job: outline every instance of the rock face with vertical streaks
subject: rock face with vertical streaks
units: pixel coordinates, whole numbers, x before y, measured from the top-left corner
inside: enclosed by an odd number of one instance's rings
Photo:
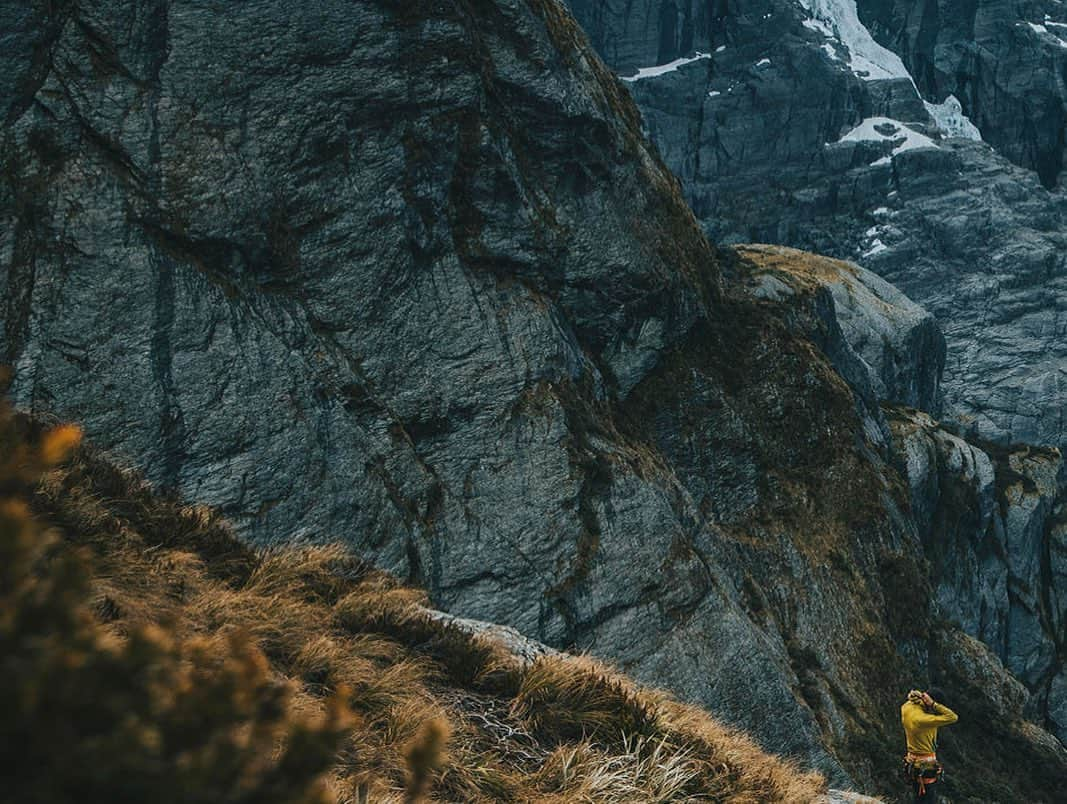
[[[956,2],[952,0],[857,0],[859,13],[875,38],[899,54],[924,96],[939,99],[952,95],[959,100],[961,109],[980,130],[984,139],[1012,162],[1035,171],[1046,188],[1057,186],[1064,166],[1064,128],[1067,123],[1067,86],[1063,78],[1067,63],[1067,10],[1057,0],[1039,0],[1018,5],[1000,2]]]
[[[934,573],[937,604],[944,617],[989,646],[1013,675],[1025,684],[1030,715],[1067,743],[1061,714],[1064,706],[1062,647],[1067,630],[1067,610],[1064,606],[1062,564],[1067,468],[1058,450],[1028,447],[1002,448],[992,444],[976,445],[941,428],[925,413],[897,409],[890,418],[911,492],[912,506]]]
[[[197,0],[85,0],[4,7],[0,212],[0,283],[5,287],[1,356],[16,368],[10,392],[21,408],[79,420],[96,443],[144,469],[153,482],[224,510],[251,544],[342,539],[362,555],[428,588],[435,606],[454,616],[506,625],[553,648],[590,650],[750,731],[764,746],[821,769],[835,782],[886,791],[896,782],[898,692],[919,679],[947,678],[958,692],[989,668],[943,646],[916,523],[881,400],[937,406],[940,338],[927,315],[873,276],[808,255],[710,247],[676,181],[645,137],[634,101],[557,0],[330,1],[299,7],[276,0],[231,5]],[[979,791],[994,757],[1017,756],[1018,794],[1040,801],[1067,770],[1067,756],[1032,725],[1001,734],[962,733],[960,747],[975,769],[967,790]],[[637,69],[649,51],[671,63],[728,11],[675,4],[675,28],[665,15],[624,39]],[[1018,578],[1036,538],[1037,496],[1018,500]],[[843,162],[896,148],[891,140],[849,142],[825,158]],[[1042,644],[1015,653],[1035,673],[1042,667]],[[710,59],[693,57],[664,76],[708,70]],[[887,110],[905,103],[898,82],[880,97]],[[815,33],[792,23],[787,29],[806,43]],[[1038,597],[1019,617],[1049,609]],[[770,147],[749,130],[754,153]],[[773,146],[800,153],[786,135]]]

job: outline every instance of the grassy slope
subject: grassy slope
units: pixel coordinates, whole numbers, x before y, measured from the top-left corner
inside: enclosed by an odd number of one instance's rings
[[[34,521],[7,512],[0,522],[0,551],[29,565],[23,582],[6,582],[0,593],[5,611],[21,613],[45,598],[75,629],[54,628],[55,616],[20,631],[20,617],[0,619],[0,664],[18,705],[7,707],[1,732],[27,746],[18,765],[7,769],[21,800],[125,800],[120,791],[136,775],[140,795],[173,801],[177,784],[184,799],[239,801],[411,801],[426,797],[437,800],[588,801],[813,801],[823,789],[823,781],[763,752],[701,711],[647,689],[588,659],[552,656],[525,667],[497,644],[485,642],[426,616],[424,596],[334,548],[297,549],[257,556],[237,542],[215,513],[162,498],[136,478],[81,447],[61,466],[48,467],[35,445],[41,436],[29,422],[14,422],[6,409],[0,416],[4,505],[20,499],[34,510]],[[111,656],[104,684],[89,699],[36,684],[43,662],[59,680],[69,673],[84,690],[94,682],[95,655]],[[62,741],[70,746],[45,783],[41,767],[57,736],[42,733],[61,721],[71,725]],[[79,757],[92,758],[93,774],[77,768]],[[58,535],[49,540],[36,522],[48,522]],[[146,691],[135,701],[127,700],[133,688]],[[176,780],[174,768],[195,770]]]

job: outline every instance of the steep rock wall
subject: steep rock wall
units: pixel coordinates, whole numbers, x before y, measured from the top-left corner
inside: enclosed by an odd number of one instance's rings
[[[246,4],[130,1],[34,4],[0,12],[14,47],[6,47],[0,195],[0,283],[5,286],[2,356],[17,367],[11,392],[22,407],[80,420],[95,441],[141,466],[154,482],[224,509],[251,543],[342,538],[385,567],[427,586],[436,604],[454,615],[500,623],[553,646],[592,650],[751,731],[766,746],[823,769],[834,779],[889,791],[896,778],[898,691],[929,676],[931,598],[916,565],[922,553],[867,368],[845,337],[831,289],[801,282],[779,300],[753,294],[766,270],[756,257],[715,255],[643,132],[635,106],[558,3],[549,0],[323,3],[299,11],[277,0]],[[1039,801],[1048,789],[1040,768],[1067,768],[1059,754],[1019,755],[1019,794]],[[963,744],[979,758],[1001,746],[976,732]]]
[[[1035,171],[1047,188],[1057,185],[1064,165],[1064,130],[1067,123],[1067,83],[1063,80],[1067,63],[1067,14],[1061,4],[1052,0],[1010,3],[987,0],[960,2],[956,0],[857,0],[859,13],[874,37],[900,55],[924,96],[939,101],[950,95],[959,99],[963,109],[989,143],[1012,162]]]
[[[590,0],[571,7],[580,20],[594,47],[611,63],[627,70],[652,65],[666,64],[697,51],[706,50],[721,13],[717,8],[717,3],[700,0],[637,0],[633,2],[620,2],[616,0]]]
[[[1061,334],[1067,324],[1067,263],[1064,259],[1067,201],[1035,167],[1063,146],[1061,61],[1067,52],[1046,32],[1067,31],[1043,20],[1047,4],[979,3],[963,15],[944,7],[933,22],[921,12],[938,4],[855,2],[851,0],[742,0],[709,6],[708,26],[685,56],[706,55],[663,72],[647,72],[627,84],[641,108],[650,134],[709,235],[717,242],[775,242],[853,260],[878,273],[935,314],[947,337],[949,354],[944,379],[946,414],[984,439],[1067,446],[1063,411],[1067,405],[1067,356]],[[629,4],[570,0],[578,20],[593,27],[598,14],[611,17],[616,38],[644,19]],[[642,63],[616,57],[611,38],[597,40],[607,61],[621,76],[634,77],[634,68],[658,63],[650,50]],[[917,52],[932,52],[939,67],[930,78]],[[984,119],[971,101],[984,97]],[[1019,149],[1047,156],[1025,158]]]
[[[1027,447],[1001,448],[991,445],[978,446],[940,428],[927,414],[894,408],[890,419],[911,491],[913,510],[932,566],[938,607],[945,617],[988,646],[1010,672],[1027,686],[1026,706],[1031,716],[1067,744],[1067,732],[1064,728],[1064,646],[1067,642],[1067,613],[1063,593],[1067,562],[1064,540],[1064,518],[1067,513],[1067,468],[1058,450]]]

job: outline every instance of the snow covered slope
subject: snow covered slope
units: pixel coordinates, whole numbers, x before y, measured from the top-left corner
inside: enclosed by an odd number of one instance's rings
[[[849,53],[849,66],[856,75],[867,80],[879,80],[900,78],[912,81],[911,76],[899,56],[877,43],[859,19],[855,0],[799,0],[800,4],[811,16],[804,25],[840,43]]]

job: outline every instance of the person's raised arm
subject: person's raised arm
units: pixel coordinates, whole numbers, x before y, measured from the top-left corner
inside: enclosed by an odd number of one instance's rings
[[[942,704],[933,701],[930,707],[931,711],[923,711],[917,715],[917,720],[921,725],[930,726],[939,726],[952,724],[958,722],[958,717],[955,712]]]

